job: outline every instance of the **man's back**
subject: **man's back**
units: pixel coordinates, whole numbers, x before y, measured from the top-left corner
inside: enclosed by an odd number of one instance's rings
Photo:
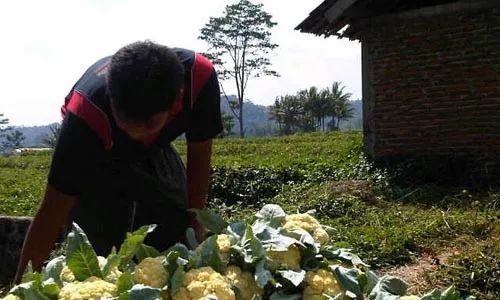
[[[212,65],[207,59],[190,50],[176,48],[175,51],[185,69],[184,81],[181,91],[169,111],[169,117],[161,131],[141,141],[132,140],[117,124],[113,115],[106,85],[106,77],[111,57],[102,58],[91,66],[76,83],[67,96],[63,107],[64,119],[60,136],[54,155],[49,177],[49,184],[65,194],[77,196],[78,200],[72,212],[68,222],[76,221],[98,245],[103,245],[102,252],[109,251],[111,245],[120,244],[126,231],[132,230],[143,222],[148,222],[148,216],[136,216],[138,206],[155,211],[156,217],[149,217],[149,224],[154,219],[169,217],[180,225],[186,222],[173,216],[182,215],[187,206],[185,169],[176,152],[170,145],[173,140],[185,132],[188,142],[213,138],[221,130],[218,81]],[[162,229],[158,228],[156,233],[161,235]],[[101,248],[96,245],[96,250],[101,252]]]
[[[102,255],[108,253],[112,246],[119,246],[126,232],[144,224],[158,224],[156,230],[145,241],[162,250],[183,239],[186,226],[193,227],[198,238],[203,235],[203,228],[185,208],[201,208],[205,206],[210,171],[211,141],[222,129],[219,88],[216,74],[210,62],[200,55],[188,50],[171,48],[148,41],[139,41],[120,48],[111,58],[105,57],[89,68],[71,90],[62,109],[64,119],[53,157],[44,198],[38,209],[26,236],[16,278],[18,284],[29,260],[36,271],[40,270],[65,222],[76,221],[87,234],[97,253]],[[170,142],[182,133],[186,134],[188,150],[186,171],[183,163]]]

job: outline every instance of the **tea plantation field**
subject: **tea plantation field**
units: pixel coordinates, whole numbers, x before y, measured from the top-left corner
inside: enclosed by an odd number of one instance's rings
[[[338,246],[351,248],[374,268],[384,272],[395,272],[403,266],[411,270],[402,276],[412,283],[417,293],[430,287],[454,284],[462,292],[474,294],[480,299],[500,299],[500,228],[499,224],[500,188],[492,187],[488,189],[468,190],[461,188],[443,188],[435,185],[395,184],[393,175],[384,170],[376,169],[364,157],[361,148],[362,133],[357,131],[297,135],[287,137],[219,140],[214,141],[213,172],[208,204],[223,215],[233,219],[248,216],[265,203],[277,203],[290,212],[315,210],[318,218],[336,230],[333,238]],[[0,215],[33,215],[42,196],[52,153],[16,157],[0,157]],[[185,157],[185,142],[179,141],[176,145],[181,155]]]

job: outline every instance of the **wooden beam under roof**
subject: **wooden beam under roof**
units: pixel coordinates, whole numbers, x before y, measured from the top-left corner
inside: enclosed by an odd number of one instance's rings
[[[350,7],[358,1],[359,0],[338,0],[337,2],[333,4],[333,6],[328,9],[324,14],[325,18],[331,23],[332,22],[339,17]]]

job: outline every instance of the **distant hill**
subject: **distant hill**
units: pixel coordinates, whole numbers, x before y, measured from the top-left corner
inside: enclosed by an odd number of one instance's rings
[[[244,124],[245,136],[269,136],[275,134],[275,122],[270,120],[269,121],[268,107],[261,105],[255,104],[249,100],[244,103],[244,120]],[[228,115],[234,116],[225,97],[222,97],[221,102],[221,111]],[[235,117],[234,122],[233,133],[239,136],[239,124],[237,119]],[[227,97],[231,100],[236,100],[236,96],[232,95]]]
[[[34,126],[30,127],[24,126],[14,127],[14,129],[18,130],[24,134],[25,138],[23,145],[25,147],[33,148],[34,147],[44,147],[41,143],[41,139],[45,134],[49,134],[50,132],[50,126],[57,124],[58,123],[51,123],[53,124],[38,126]]]
[[[268,108],[267,106],[255,104],[250,101],[246,101],[244,105],[244,121],[245,135],[249,137],[262,136],[269,136],[277,134],[276,129],[275,122],[269,120]],[[42,147],[40,140],[43,135],[50,133],[50,126],[57,124],[55,123],[46,125],[29,127],[25,126],[15,127],[17,130],[21,131],[26,138],[24,144],[25,147]],[[340,126],[341,130],[354,129],[362,129],[362,100],[355,100],[350,102],[354,110],[354,118],[348,121],[341,122]],[[221,110],[228,115],[233,115],[225,98],[221,99]],[[233,132],[235,136],[239,136],[239,125],[237,120],[235,118]],[[236,99],[236,96],[229,96],[230,99]]]

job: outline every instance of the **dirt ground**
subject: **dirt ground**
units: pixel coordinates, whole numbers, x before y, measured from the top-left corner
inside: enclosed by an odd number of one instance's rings
[[[447,260],[450,256],[462,253],[468,251],[475,246],[474,239],[468,236],[464,236],[456,239],[451,242],[446,242],[442,245],[436,245],[436,247],[432,249],[427,249],[417,258],[417,262],[414,264],[392,267],[384,269],[379,272],[381,274],[393,275],[407,282],[409,285],[408,294],[417,294],[417,295],[435,288],[443,288],[447,286],[438,282],[437,282],[431,278],[430,273],[438,270],[438,268],[447,264]]]

